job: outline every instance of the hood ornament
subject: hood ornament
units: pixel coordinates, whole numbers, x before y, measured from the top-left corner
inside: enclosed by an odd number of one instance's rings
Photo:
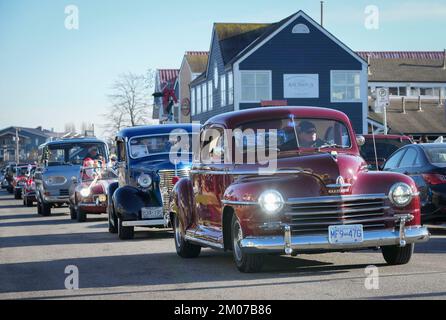
[[[347,193],[349,192],[352,185],[346,182],[344,178],[345,177],[340,176],[336,179],[336,183],[327,185],[327,187],[329,190],[330,188],[329,193],[334,194],[340,194]]]

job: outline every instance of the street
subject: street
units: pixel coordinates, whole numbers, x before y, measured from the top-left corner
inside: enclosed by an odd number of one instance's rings
[[[35,208],[25,208],[20,200],[16,200],[4,191],[0,191],[0,299],[189,299],[198,301],[205,299],[246,299],[250,300],[279,299],[446,299],[446,232],[440,228],[433,230],[434,235],[430,242],[417,246],[413,260],[407,266],[386,266],[380,252],[337,253],[299,256],[295,258],[269,256],[262,272],[257,274],[242,274],[235,268],[231,254],[204,249],[199,259],[185,260],[176,255],[172,231],[137,229],[135,240],[126,242],[118,240],[116,235],[108,234],[106,216],[89,216],[87,223],[81,224],[70,220],[67,208],[53,210],[54,214],[49,217],[38,216]],[[79,290],[66,290],[65,283],[67,266],[76,266],[79,271]],[[373,264],[379,269],[378,288],[366,289],[366,268]]]

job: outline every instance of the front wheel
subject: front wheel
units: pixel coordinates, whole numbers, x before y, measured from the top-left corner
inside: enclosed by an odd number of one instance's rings
[[[33,205],[33,201],[28,197],[24,197],[24,202],[26,207],[32,207]]]
[[[264,262],[264,256],[260,254],[248,254],[243,252],[241,248],[239,243],[243,238],[243,233],[241,228],[240,223],[235,215],[233,215],[232,222],[232,229],[231,229],[233,253],[234,260],[239,271],[245,273],[253,273],[258,272],[262,269]]]
[[[77,218],[77,213],[74,207],[75,206],[70,205],[69,207],[70,211],[70,216],[71,220],[76,220]]]
[[[130,240],[134,238],[134,227],[129,227],[123,226],[123,222],[122,220],[118,218],[118,237],[122,240]]]
[[[201,252],[201,246],[200,246],[187,242],[184,238],[181,228],[180,219],[179,221],[178,215],[175,214],[173,223],[175,236],[175,243],[176,251],[177,253],[180,257],[189,259],[191,258],[195,258],[199,256]]]
[[[19,189],[15,188],[14,191],[14,197],[16,200],[20,200],[22,197],[21,189]]]
[[[382,253],[385,260],[389,265],[403,265],[409,263],[413,254],[415,245],[413,244],[409,244],[404,247],[396,246],[388,246],[382,247]]]
[[[118,233],[118,227],[117,229],[118,223],[118,222],[113,212],[113,204],[109,202],[107,207],[108,217],[108,227],[109,233],[114,234]]]
[[[50,216],[51,214],[51,205],[47,203],[43,202],[41,202],[41,215],[44,216]]]
[[[86,212],[81,209],[82,208],[77,207],[76,213],[77,219],[78,222],[81,223],[86,222],[87,218],[87,216]]]

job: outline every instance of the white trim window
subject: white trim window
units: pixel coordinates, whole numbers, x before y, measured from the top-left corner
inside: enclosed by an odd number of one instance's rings
[[[361,71],[353,71],[335,70],[331,70],[331,103],[342,102],[362,102],[361,97]]]
[[[201,87],[202,93],[202,100],[203,112],[207,112],[208,108],[207,97],[208,99],[207,92],[207,83],[203,83]]]
[[[241,71],[241,103],[258,103],[262,101],[268,100],[272,100],[272,75],[271,71]]]
[[[191,89],[191,113],[193,117],[196,113],[196,99],[195,101],[196,93],[196,88],[194,87],[192,88]]]
[[[213,108],[213,84],[212,80],[209,80],[207,85],[208,97],[208,110],[212,110]]]
[[[226,80],[226,74],[222,75],[220,81],[221,99],[221,105],[222,107],[227,105],[227,97]]]
[[[233,82],[234,84],[233,77],[233,72],[229,72],[228,75],[228,104],[231,105],[234,103],[234,87]]]
[[[202,110],[202,98],[201,85],[198,85],[197,88],[197,112],[195,113],[200,114],[201,114]]]

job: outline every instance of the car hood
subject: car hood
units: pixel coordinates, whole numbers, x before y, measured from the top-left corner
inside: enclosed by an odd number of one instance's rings
[[[79,165],[69,165],[65,166],[47,167],[43,170],[43,172],[42,173],[44,177],[57,176],[63,176],[67,178],[67,179],[71,179],[71,177],[75,177],[79,179],[80,175],[81,166]]]

